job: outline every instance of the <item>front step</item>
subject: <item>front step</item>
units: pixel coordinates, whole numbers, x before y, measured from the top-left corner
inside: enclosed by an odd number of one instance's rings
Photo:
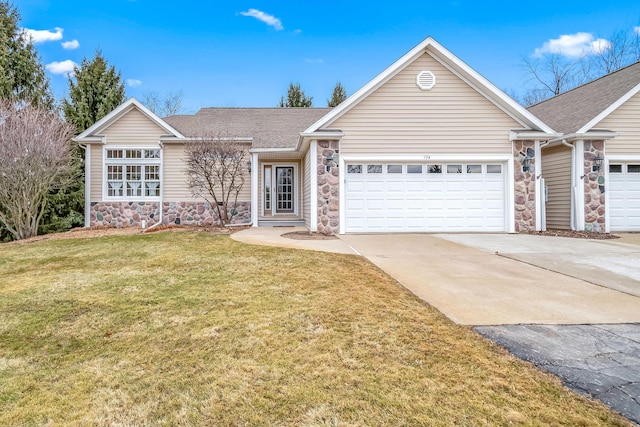
[[[258,220],[258,227],[276,227],[280,226],[295,227],[305,227],[305,220],[290,219],[292,220],[274,220],[270,219],[268,220]]]

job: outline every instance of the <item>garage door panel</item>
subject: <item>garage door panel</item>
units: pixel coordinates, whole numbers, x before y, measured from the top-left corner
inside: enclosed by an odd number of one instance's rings
[[[609,218],[611,231],[640,231],[640,173],[627,172],[628,164],[622,164],[621,173],[610,173],[609,178]],[[638,164],[638,160],[631,164]]]
[[[409,232],[430,231],[435,232],[458,231],[505,231],[504,196],[504,178],[503,174],[467,173],[454,174],[442,173],[425,173],[417,173],[409,174],[405,164],[402,174],[348,174],[346,178],[345,195],[347,201],[346,224],[346,232]],[[384,162],[382,171],[387,171]],[[361,170],[366,171],[366,165]]]

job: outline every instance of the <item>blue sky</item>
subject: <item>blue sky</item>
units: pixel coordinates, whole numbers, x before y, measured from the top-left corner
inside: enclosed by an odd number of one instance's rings
[[[97,49],[120,71],[127,84],[127,95],[141,99],[145,93],[154,91],[160,94],[181,91],[186,112],[193,113],[202,107],[275,107],[291,81],[299,82],[306,93],[313,97],[314,106],[325,106],[336,82],[341,81],[350,95],[425,38],[431,36],[457,56],[500,88],[511,93],[522,92],[528,78],[521,66],[521,58],[540,50],[556,48],[568,53],[600,39],[606,40],[616,30],[640,27],[640,2],[625,0],[567,2],[542,0],[537,2],[421,1],[396,0],[380,2],[355,0],[295,1],[216,0],[179,2],[160,0],[19,0],[15,3],[22,16],[21,26],[32,31],[37,48],[48,71],[54,93],[57,98],[66,96],[68,86],[66,74],[72,63],[80,63],[83,57],[92,57]]]

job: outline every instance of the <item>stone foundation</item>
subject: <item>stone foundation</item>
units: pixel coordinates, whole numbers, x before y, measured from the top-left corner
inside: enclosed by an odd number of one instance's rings
[[[604,141],[584,141],[584,183],[585,203],[584,207],[585,221],[585,230],[595,232],[605,232],[605,191],[604,164],[599,170],[593,171],[596,157],[604,158]]]
[[[328,156],[338,155],[339,151],[339,141],[319,141],[317,152],[317,178],[318,222],[317,226],[318,232],[330,235],[339,234],[339,211],[340,207],[339,198],[339,169],[337,160],[327,161]]]
[[[142,221],[146,221],[147,227],[157,224],[160,218],[159,202],[92,202],[90,210],[90,226],[130,227],[142,227]],[[221,224],[215,211],[208,202],[164,202],[162,224],[167,225],[183,225],[208,226]],[[233,216],[232,224],[249,224],[251,220],[250,202],[238,202],[236,207],[237,213]]]
[[[534,141],[514,141],[514,170],[515,192],[514,196],[515,206],[515,232],[535,231],[536,221],[535,168],[536,161],[535,156],[535,145]],[[530,157],[530,162],[529,171],[523,171],[523,162],[525,157]]]

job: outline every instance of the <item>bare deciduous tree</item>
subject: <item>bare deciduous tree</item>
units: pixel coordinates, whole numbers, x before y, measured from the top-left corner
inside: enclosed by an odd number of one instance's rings
[[[229,224],[237,213],[237,199],[245,181],[245,173],[247,166],[247,156],[249,144],[227,135],[223,136],[212,136],[208,135],[197,139],[187,144],[186,150],[187,156],[187,168],[188,182],[193,196],[202,198],[208,202],[214,210],[222,224]]]
[[[142,103],[153,112],[160,117],[166,117],[183,113],[183,95],[182,91],[174,92],[167,92],[163,97],[157,91],[144,92]]]
[[[46,207],[46,197],[49,192],[69,185],[73,177],[71,137],[75,134],[73,127],[65,123],[59,116],[44,109],[31,105],[21,105],[8,101],[0,101],[0,221],[16,239],[24,239],[37,234],[39,224]]]
[[[530,76],[530,80],[533,80],[536,87],[528,92],[524,97],[525,106],[532,105],[531,102],[535,103],[559,94],[571,89],[587,81],[583,60],[584,55],[577,59],[570,60],[557,53],[552,53],[539,58],[530,59],[525,57],[522,60],[523,67]]]

